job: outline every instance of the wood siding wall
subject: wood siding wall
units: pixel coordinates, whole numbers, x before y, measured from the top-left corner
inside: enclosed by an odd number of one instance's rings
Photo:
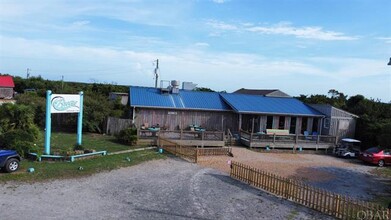
[[[327,116],[326,119],[323,119],[322,126],[322,134],[325,135],[338,136],[339,139],[346,137],[354,138],[355,134],[356,121],[357,121],[356,117],[348,112],[334,107],[330,105],[309,105]],[[325,127],[325,120],[330,120],[329,127]]]
[[[0,98],[11,99],[13,98],[13,92],[14,94],[13,88],[9,88],[1,87],[0,90]]]
[[[146,123],[150,126],[159,124],[160,127],[170,130],[178,130],[183,129],[185,130],[189,128],[189,125],[195,124],[200,126],[210,131],[216,130],[219,131],[226,131],[229,129],[234,132],[238,131],[238,124],[239,118],[237,114],[231,112],[211,111],[178,110],[156,109],[144,109],[136,108],[135,120],[135,124],[138,129]]]

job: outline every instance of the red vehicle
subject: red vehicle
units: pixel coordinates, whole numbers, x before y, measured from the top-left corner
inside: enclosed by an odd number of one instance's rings
[[[359,159],[365,162],[371,163],[379,166],[380,167],[384,166],[385,165],[391,165],[391,150],[389,149],[382,149],[378,147],[372,147],[363,152],[360,152]]]

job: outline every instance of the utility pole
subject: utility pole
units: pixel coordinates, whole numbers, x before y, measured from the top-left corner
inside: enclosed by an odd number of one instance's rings
[[[64,81],[64,76],[62,74],[61,84],[62,90],[61,90],[63,93]]]
[[[27,68],[26,74],[27,72],[27,77],[25,78],[29,79],[30,75],[30,73],[31,69]]]
[[[156,62],[156,66],[154,71],[155,77],[155,88],[157,88],[159,74],[158,76],[159,62],[159,61],[157,58]]]

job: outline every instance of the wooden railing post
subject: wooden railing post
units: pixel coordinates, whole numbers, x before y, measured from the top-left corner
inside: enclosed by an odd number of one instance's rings
[[[180,133],[180,140],[182,140],[183,136],[183,130],[181,128]]]
[[[297,134],[296,133],[295,140],[295,144],[298,144],[298,139],[299,135]]]
[[[317,135],[316,145],[317,144],[321,143],[320,142],[320,135]]]
[[[276,138],[276,134],[274,132],[273,137],[273,144],[275,144]]]

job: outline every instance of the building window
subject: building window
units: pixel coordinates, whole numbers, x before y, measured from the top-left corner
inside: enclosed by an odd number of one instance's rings
[[[296,132],[296,125],[297,117],[291,117],[290,129],[289,133],[291,134],[295,134]]]
[[[268,129],[272,129],[273,127],[273,116],[267,116],[267,124],[266,128]]]
[[[303,117],[302,119],[301,134],[304,134],[304,131],[307,131],[308,118],[307,117]]]
[[[313,123],[312,130],[313,132],[317,132],[318,134],[318,128],[319,124],[318,126],[319,120],[318,118],[313,118]]]
[[[330,118],[325,118],[324,121],[324,128],[328,129],[330,126]]]
[[[285,127],[285,116],[280,116],[279,119],[279,124],[278,129],[284,129]]]

